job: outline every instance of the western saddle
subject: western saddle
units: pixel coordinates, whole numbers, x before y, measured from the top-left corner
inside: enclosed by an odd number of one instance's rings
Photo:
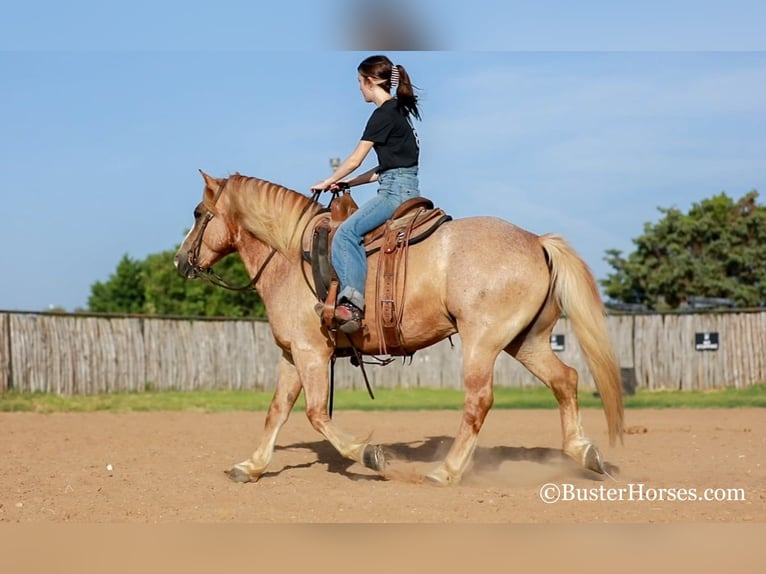
[[[375,305],[376,327],[381,354],[396,355],[406,354],[404,341],[401,332],[409,246],[424,240],[432,234],[438,227],[453,218],[440,209],[435,208],[431,200],[421,197],[416,197],[403,203],[388,221],[365,235],[364,244],[367,256],[378,253],[377,272],[375,276],[376,288],[373,300],[367,293],[368,311],[371,303]],[[304,260],[311,266],[315,289],[320,304],[322,324],[331,330],[335,329],[333,322],[339,283],[331,263],[331,242],[335,231],[358,207],[347,189],[332,198],[328,209],[321,212],[310,221],[303,235],[302,242]]]

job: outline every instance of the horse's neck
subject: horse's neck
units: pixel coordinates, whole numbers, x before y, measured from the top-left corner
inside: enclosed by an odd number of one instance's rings
[[[271,254],[276,249],[247,232],[243,232],[237,242],[236,247],[250,278],[254,278],[258,273],[261,277],[255,286],[265,304],[269,294],[271,286],[275,284],[274,278],[278,271],[286,262],[281,254]]]

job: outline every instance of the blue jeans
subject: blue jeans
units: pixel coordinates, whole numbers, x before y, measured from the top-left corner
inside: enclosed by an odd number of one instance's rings
[[[364,204],[337,228],[332,244],[332,262],[340,284],[339,301],[345,299],[363,310],[365,305],[365,286],[367,270],[366,254],[363,244],[363,236],[389,219],[400,205],[409,199],[419,196],[418,167],[398,168],[387,170],[379,174],[379,187],[377,195]]]

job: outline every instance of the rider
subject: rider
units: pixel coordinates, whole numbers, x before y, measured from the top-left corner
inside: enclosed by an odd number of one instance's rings
[[[341,163],[331,176],[312,186],[314,190],[337,190],[339,181],[352,186],[378,181],[379,185],[377,195],[364,204],[338,227],[333,240],[332,263],[341,285],[334,316],[342,332],[351,333],[361,328],[365,303],[364,297],[367,266],[363,235],[387,221],[402,203],[420,195],[418,177],[419,143],[417,134],[410,117],[420,118],[419,104],[409,77],[403,66],[393,64],[387,56],[373,55],[361,62],[357,69],[360,89],[365,101],[377,105],[366,125],[360,141],[350,156]],[[342,180],[360,166],[373,147],[379,163],[376,167],[347,181]]]

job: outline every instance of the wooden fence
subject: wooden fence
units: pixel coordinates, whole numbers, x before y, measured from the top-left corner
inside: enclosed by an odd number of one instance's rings
[[[132,391],[218,389],[269,390],[274,388],[280,353],[273,340],[268,324],[262,321],[189,319],[0,312],[0,391],[45,392],[66,395]],[[640,388],[696,390],[729,387],[739,388],[766,382],[766,311],[748,313],[640,315],[609,315],[608,328],[623,372],[633,372]],[[367,372],[373,388],[398,387],[460,388],[461,356],[459,335],[415,354],[404,362],[401,358],[386,367],[368,365]],[[553,333],[563,337],[563,349],[556,351],[562,361],[579,370],[581,385],[593,388],[593,382],[568,319],[562,317]],[[510,357],[502,353],[495,367],[496,386],[536,386],[540,382]],[[361,371],[340,359],[336,366],[336,389],[365,389]],[[697,343],[708,350],[696,350]]]

